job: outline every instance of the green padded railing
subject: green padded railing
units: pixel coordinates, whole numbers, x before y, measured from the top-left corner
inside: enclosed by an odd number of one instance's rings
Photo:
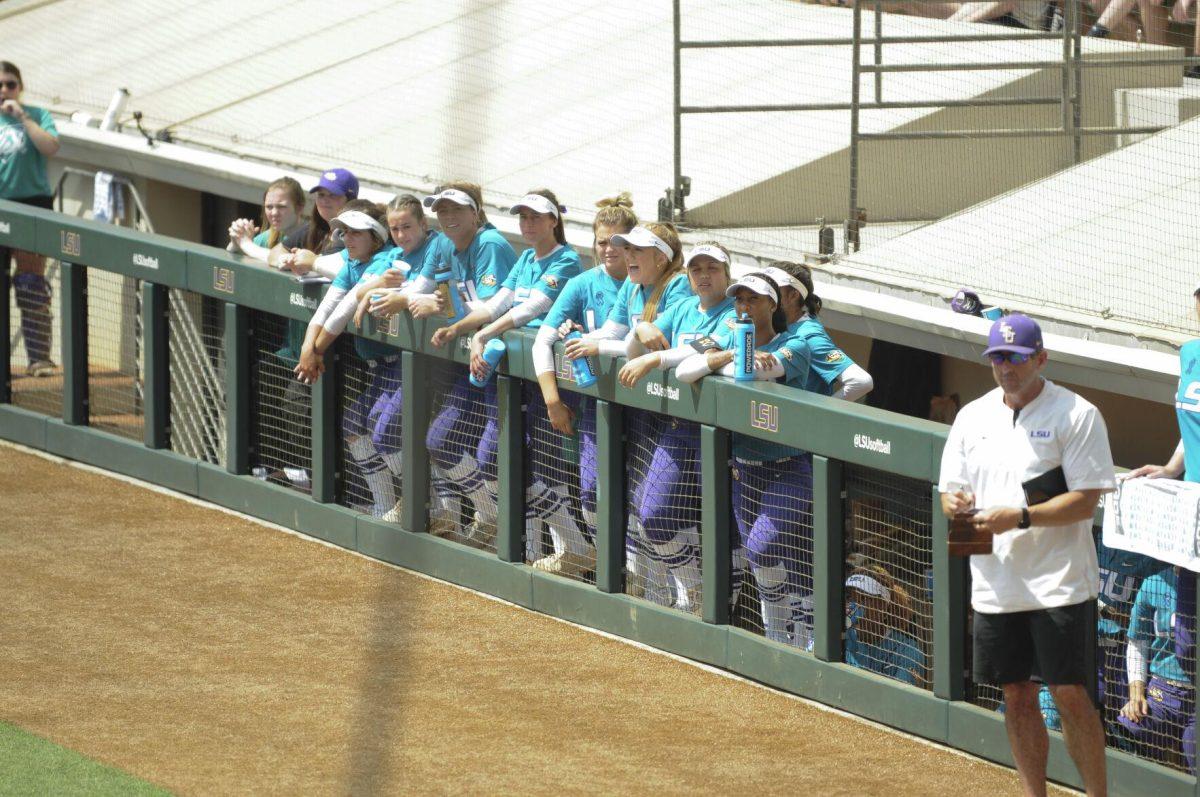
[[[507,332],[508,354],[498,376],[501,484],[496,555],[470,549],[424,534],[429,486],[428,455],[423,445],[403,446],[404,519],[397,526],[334,504],[338,426],[334,379],[322,378],[312,393],[312,497],[248,476],[251,417],[249,309],[307,321],[325,290],[214,249],[0,201],[0,245],[34,251],[62,261],[60,329],[64,377],[62,418],[50,418],[4,403],[10,401],[7,301],[0,319],[6,331],[0,349],[0,437],[147,480],[316,536],[362,553],[502,597],[512,602],[668,650],[1003,763],[1012,764],[1001,716],[964,702],[967,589],[966,561],[947,556],[945,521],[937,507],[936,481],[946,426],[771,384],[740,384],[716,377],[685,385],[660,372],[630,390],[614,379],[623,361],[602,361],[598,383],[582,392],[597,398],[598,494],[596,585],[544,575],[523,564],[524,492],[521,470],[523,435],[519,383],[532,378],[531,333]],[[933,691],[919,689],[842,664],[844,551],[843,469],[845,465],[859,465],[925,482],[932,503]],[[728,625],[730,519],[729,454],[731,431],[775,441],[813,452],[815,656]],[[628,406],[698,422],[701,429],[703,612],[699,618],[623,595],[624,542],[622,412]],[[223,301],[226,375],[226,467],[192,460],[165,449],[169,434],[166,288],[182,289]],[[145,406],[142,444],[87,427],[86,273],[92,268],[142,280]],[[403,385],[427,385],[437,360],[468,361],[464,340],[439,351],[428,344],[434,325],[405,316],[355,333],[386,342],[402,353]],[[1197,794],[1196,779],[1110,749],[1110,780],[1116,793]],[[405,389],[404,441],[423,441],[430,416],[430,391]],[[1079,785],[1060,737],[1052,733],[1051,777]]]

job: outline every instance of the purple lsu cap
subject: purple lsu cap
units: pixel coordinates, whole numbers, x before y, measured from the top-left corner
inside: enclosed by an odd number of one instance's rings
[[[333,194],[353,199],[357,198],[359,190],[359,182],[353,173],[348,170],[340,168],[334,168],[323,172],[318,182],[308,193],[312,193],[323,188]]]
[[[1038,324],[1032,319],[1022,314],[1014,313],[1002,317],[992,324],[989,334],[988,347],[982,354],[986,357],[995,352],[1012,352],[1029,355],[1039,352],[1043,349],[1042,333]]]

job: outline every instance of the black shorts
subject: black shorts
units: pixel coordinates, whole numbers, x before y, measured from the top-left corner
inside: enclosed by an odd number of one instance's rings
[[[1002,685],[1037,678],[1050,685],[1078,684],[1088,686],[1094,695],[1096,671],[1096,605],[1094,599],[1073,605],[1030,611],[995,614],[976,612],[974,616],[973,673],[976,682]]]
[[[8,199],[8,201],[24,204],[49,210],[53,210],[53,198],[50,196],[37,196],[33,197]],[[0,268],[7,272],[12,254],[12,250],[0,244]]]

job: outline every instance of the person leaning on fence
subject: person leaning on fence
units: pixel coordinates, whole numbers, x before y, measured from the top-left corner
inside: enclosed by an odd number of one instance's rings
[[[568,281],[581,273],[580,257],[566,242],[562,207],[553,193],[545,188],[530,192],[509,209],[518,216],[522,238],[530,246],[518,258],[496,292],[485,303],[454,323],[435,331],[431,343],[439,347],[474,331],[470,343],[470,369],[477,379],[487,379],[491,368],[482,355],[487,342],[514,328],[538,328]],[[569,511],[567,486],[562,478],[543,466],[545,458],[534,457],[530,485],[526,491],[526,518],[538,525],[544,520],[559,539],[571,539],[575,548],[582,542],[582,531]],[[491,418],[480,441],[478,459],[484,468],[494,468],[498,447],[498,426]],[[530,430],[545,422],[545,408],[540,403],[540,393],[527,391],[526,399]],[[486,493],[475,498],[476,514],[482,518],[494,518],[497,513],[497,493],[490,488]],[[534,563],[542,558],[540,534],[526,534],[526,560]],[[475,529],[484,536],[479,542],[489,544],[495,531],[493,523]]]
[[[781,287],[783,307],[789,327],[788,334],[800,336],[808,343],[812,356],[812,364],[805,390],[845,400],[856,401],[866,396],[874,387],[873,379],[867,371],[857,364],[836,345],[818,317],[823,305],[820,297],[816,295],[810,268],[806,266],[786,261],[776,261],[763,270]]]
[[[271,250],[282,243],[287,236],[298,234],[306,224],[304,213],[306,198],[303,188],[298,181],[290,177],[284,177],[271,182],[264,192],[261,224],[256,226],[251,219],[236,219],[230,225],[228,251],[242,254],[265,263],[269,262]]]
[[[59,151],[58,133],[51,115],[43,108],[22,104],[23,80],[19,67],[7,61],[0,61],[0,198],[50,210],[52,206],[52,192],[48,179],[46,159]],[[7,274],[11,257],[15,256],[16,266],[13,287],[27,359],[26,374],[35,377],[49,376],[56,368],[50,353],[52,328],[50,288],[45,276],[46,260],[39,254],[0,247],[0,266]]]
[[[285,235],[280,248],[271,252],[269,264],[302,275],[314,270],[323,276],[333,280],[344,264],[340,259],[327,257],[342,251],[341,240],[334,235],[330,223],[343,209],[348,202],[357,199],[360,187],[356,176],[347,169],[335,168],[323,172],[317,183],[309,192],[314,195],[315,210],[307,224]]]
[[[430,512],[428,531],[433,535],[479,544],[495,534],[495,514],[488,514],[498,490],[496,464],[484,437],[495,434],[497,407],[495,379],[481,389],[470,382],[469,375],[461,375],[446,394],[427,432],[426,443],[432,462],[435,503]],[[460,181],[444,184],[423,203],[437,214],[440,227],[451,245],[435,259],[428,260],[421,275],[413,281],[411,293],[433,292],[438,286],[437,277],[445,274],[447,293],[456,295],[465,313],[478,310],[498,291],[518,257],[503,235],[487,220],[479,185]],[[473,504],[475,517],[460,534],[460,520],[465,510],[465,500]],[[441,317],[456,321],[453,303],[441,306]]]
[[[394,197],[390,202],[387,211],[387,226],[394,247],[390,250],[391,265],[383,274],[366,281],[355,290],[359,304],[355,314],[355,324],[361,326],[367,313],[378,319],[387,319],[399,312],[417,309],[409,306],[415,297],[409,290],[415,279],[423,271],[427,261],[439,257],[449,245],[448,239],[439,231],[429,229],[421,200],[409,193]],[[416,294],[432,300],[428,306],[431,312],[440,307],[435,294]]]
[[[732,437],[733,471],[733,508],[741,544],[760,595],[764,634],[770,639],[806,649],[811,639],[809,622],[812,586],[812,455],[795,448],[736,433]],[[780,288],[765,272],[743,275],[726,290],[735,300],[735,314],[753,321],[755,332],[755,380],[779,382],[803,390],[809,375],[811,355],[805,339],[788,333],[787,319],[781,307]],[[682,361],[675,371],[682,382],[692,382],[710,373],[733,376],[734,331],[728,329],[714,336],[713,346]]]
[[[881,565],[858,568],[846,579],[846,609],[845,660],[848,664],[917,686],[922,685],[926,679],[926,659],[913,635],[911,598]]]
[[[357,396],[343,416],[343,438],[348,454],[358,468],[372,495],[371,514],[390,522],[399,522],[402,508],[396,498],[394,478],[401,474],[400,429],[400,358],[391,346],[358,336],[354,340],[355,353],[366,363],[369,373],[369,383],[365,391]],[[296,374],[301,381],[312,384],[324,373],[324,355],[345,328],[357,306],[353,289],[365,278],[378,275],[391,266],[390,241],[383,223],[385,209],[377,206],[371,211],[346,209],[332,221],[331,227],[342,235],[346,248],[347,262],[333,281],[309,324]]]
[[[569,281],[539,328],[533,345],[532,356],[546,417],[538,425],[547,424],[561,437],[562,449],[577,449],[581,513],[585,527],[582,541],[551,533],[552,553],[533,564],[538,569],[553,573],[571,575],[595,560],[594,536],[589,530],[595,529],[597,465],[594,401],[572,390],[563,395],[558,388],[553,346],[565,333],[595,331],[607,317],[627,276],[627,264],[621,249],[611,241],[613,236],[629,232],[638,222],[629,194],[623,193],[618,196],[600,200],[593,221],[595,266]]]
[[[1094,604],[1098,591],[1098,565],[1090,527],[1100,495],[1115,488],[1112,461],[1104,419],[1092,404],[1041,376],[1047,360],[1039,325],[1027,316],[1012,314],[998,320],[990,327],[987,355],[998,387],[962,408],[951,427],[943,453],[939,485],[943,513],[992,537],[993,553],[971,556],[975,681],[1002,685],[1006,704],[1005,723],[1019,775],[1027,794],[1045,794],[1048,739],[1038,704],[1038,676],[1049,686],[1062,717],[1067,748],[1090,795],[1105,793],[1104,733],[1090,688],[1096,665]]]

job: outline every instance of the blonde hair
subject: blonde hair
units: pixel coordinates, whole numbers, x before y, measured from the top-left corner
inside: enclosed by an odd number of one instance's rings
[[[463,181],[452,181],[443,184],[435,188],[434,193],[436,194],[448,189],[454,189],[459,190],[467,194],[475,202],[478,221],[480,227],[489,223],[485,212],[483,208],[482,191],[481,186],[474,183]]]
[[[642,314],[642,321],[652,322],[657,315],[658,305],[668,285],[672,279],[683,271],[682,244],[675,226],[668,222],[647,222],[643,226],[658,237],[671,248],[673,253],[667,267],[657,281],[654,289],[646,300]]]
[[[638,225],[639,221],[636,213],[632,210],[633,202],[629,192],[621,192],[617,196],[600,199],[595,204],[598,209],[593,222],[593,230],[595,234],[601,225],[607,226],[618,229],[622,232],[628,232]]]

